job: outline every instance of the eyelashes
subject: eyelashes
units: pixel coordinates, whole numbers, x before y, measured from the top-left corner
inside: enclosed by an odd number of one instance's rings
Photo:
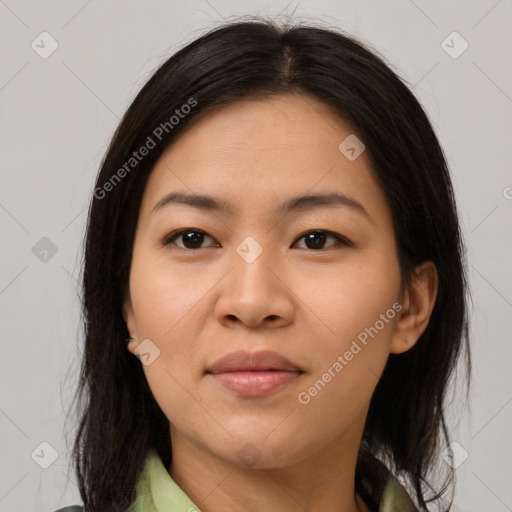
[[[214,239],[208,235],[208,234],[201,230],[193,228],[186,228],[173,233],[165,238],[163,245],[167,246],[172,244],[175,245],[174,240],[181,236],[192,234],[196,236],[188,236],[186,239],[187,243],[192,245],[196,245],[202,242],[206,238]],[[195,250],[202,247],[185,247],[177,246],[183,249],[188,249]]]
[[[307,249],[316,250],[314,251],[323,250],[340,246],[352,246],[351,242],[346,238],[341,235],[332,232],[327,230],[312,230],[300,235],[297,241],[304,239],[306,245],[311,243],[313,247],[304,247]],[[322,247],[320,248],[314,246],[321,245],[330,238],[336,240],[337,242],[334,246],[328,247]]]
[[[216,243],[212,237],[202,230],[194,228],[186,228],[172,233],[166,236],[163,240],[161,246],[166,247],[173,246],[180,249],[192,251],[205,248],[214,247],[220,247],[220,244]],[[351,246],[353,245],[346,237],[328,230],[314,229],[301,234],[296,240],[293,245],[299,241],[304,240],[305,247],[301,247],[301,249],[308,249],[316,252],[340,246]],[[202,244],[209,239],[214,242],[214,246],[201,247]],[[329,239],[334,239],[337,243],[328,247],[323,247]],[[179,245],[174,241],[180,240],[183,245]]]

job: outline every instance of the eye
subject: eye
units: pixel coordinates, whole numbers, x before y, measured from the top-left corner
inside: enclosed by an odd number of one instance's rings
[[[320,250],[326,249],[330,247],[324,247],[325,243],[328,238],[335,239],[339,243],[334,245],[341,245],[350,246],[351,244],[348,240],[340,235],[324,230],[315,230],[304,234],[299,239],[299,240],[303,239],[307,249]]]
[[[163,242],[163,245],[166,246],[170,244],[173,244],[184,249],[196,249],[201,248],[201,244],[204,242],[205,238],[214,239],[208,235],[204,232],[200,230],[192,228],[187,228],[174,233],[166,237]],[[174,242],[175,239],[181,240],[184,245],[180,245]]]
[[[181,248],[191,250],[204,248],[202,245],[206,239],[214,240],[202,230],[192,228],[188,228],[177,231],[168,236],[163,240],[162,245],[165,246],[172,244],[176,245]],[[314,230],[301,235],[298,240],[304,239],[305,247],[299,247],[318,251],[327,249],[333,246],[325,247],[326,242],[329,238],[339,242],[333,245],[341,245],[349,246],[352,245],[348,240],[340,235],[324,230]],[[181,245],[175,242],[175,240],[181,241]],[[212,245],[219,248],[219,243]]]

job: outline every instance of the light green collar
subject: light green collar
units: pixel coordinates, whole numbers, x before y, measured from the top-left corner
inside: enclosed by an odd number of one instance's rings
[[[147,457],[137,485],[137,491],[135,501],[127,512],[201,512],[198,506],[195,505],[186,494],[170,476],[160,457],[155,451],[151,451]]]
[[[157,453],[153,451],[148,454],[140,477],[137,486],[137,492],[135,501],[127,512],[201,512],[199,508],[186,494],[170,476]],[[385,487],[380,503],[379,512],[416,512],[417,510],[404,488],[394,477],[390,477]]]

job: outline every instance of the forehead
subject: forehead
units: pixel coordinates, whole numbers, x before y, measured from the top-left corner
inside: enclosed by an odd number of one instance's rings
[[[385,200],[373,177],[369,155],[364,151],[356,160],[349,160],[338,148],[348,137],[354,137],[353,129],[320,101],[304,96],[291,94],[260,99],[237,100],[209,112],[190,126],[164,152],[153,169],[145,190],[142,207],[145,216],[166,193],[175,190],[196,194],[206,194],[223,198],[236,209],[253,211],[284,202],[289,197],[322,191],[336,191],[351,196],[357,195],[359,201],[370,209],[375,209]]]

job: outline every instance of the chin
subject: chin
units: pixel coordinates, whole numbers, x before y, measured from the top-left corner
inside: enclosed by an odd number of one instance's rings
[[[216,453],[218,457],[231,464],[249,469],[268,469],[288,466],[300,461],[304,458],[304,454],[308,451],[307,447],[297,443],[293,436],[283,430],[284,437],[278,436],[277,433],[270,430],[263,432],[251,432],[247,430],[239,436],[235,435],[226,442],[214,446],[209,443],[211,452]]]

